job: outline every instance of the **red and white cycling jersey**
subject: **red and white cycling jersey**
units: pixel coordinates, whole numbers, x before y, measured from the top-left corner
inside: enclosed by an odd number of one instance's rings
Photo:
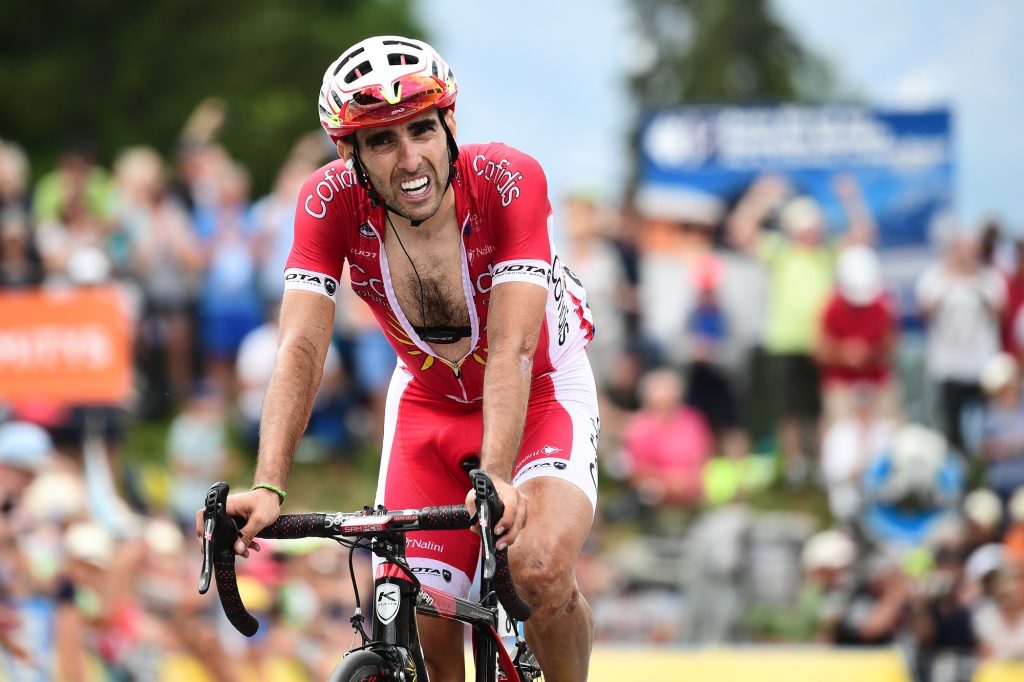
[[[456,401],[467,403],[482,400],[484,368],[488,359],[487,323],[490,292],[499,283],[515,281],[530,282],[548,289],[547,309],[532,370],[534,378],[549,373],[583,352],[595,329],[582,285],[556,255],[552,240],[552,218],[545,177],[539,164],[530,156],[500,143],[461,146],[452,184],[456,213],[462,233],[462,281],[472,329],[470,351],[456,364],[434,355],[429,345],[419,337],[398,303],[383,247],[385,208],[373,205],[367,193],[340,159],[312,173],[303,186],[296,212],[294,241],[285,271],[286,288],[309,290],[334,298],[345,260],[349,261],[351,288],[368,304],[398,354],[399,362],[423,387]]]

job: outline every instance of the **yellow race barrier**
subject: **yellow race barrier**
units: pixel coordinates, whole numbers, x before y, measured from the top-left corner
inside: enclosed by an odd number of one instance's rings
[[[891,649],[843,650],[823,648],[759,647],[746,648],[669,649],[600,647],[595,649],[590,668],[589,682],[639,682],[649,680],[677,680],[687,682],[911,682],[900,652]]]

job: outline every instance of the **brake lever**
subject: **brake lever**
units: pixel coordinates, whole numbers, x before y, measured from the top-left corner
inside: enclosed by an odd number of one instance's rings
[[[480,469],[474,469],[469,473],[474,487],[483,548],[483,578],[487,580],[493,579],[496,568],[496,555],[495,538],[491,528],[492,521],[500,520],[504,512],[504,507],[488,474]]]
[[[203,515],[203,533],[202,538],[203,564],[199,579],[199,594],[206,594],[210,586],[214,568],[214,551],[231,553],[233,545],[239,534],[239,530],[234,520],[226,512],[226,502],[229,491],[229,483],[221,481],[212,485],[207,493]]]

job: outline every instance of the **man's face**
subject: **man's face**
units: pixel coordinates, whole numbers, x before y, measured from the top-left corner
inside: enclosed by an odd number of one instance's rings
[[[450,166],[446,135],[435,110],[430,110],[412,119],[392,126],[356,132],[356,142],[361,163],[373,186],[388,205],[412,220],[426,220],[435,214],[440,206],[446,188]]]

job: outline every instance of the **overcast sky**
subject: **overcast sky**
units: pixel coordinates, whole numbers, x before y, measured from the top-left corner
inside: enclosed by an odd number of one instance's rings
[[[603,193],[617,201],[624,171],[625,139],[630,113],[625,82],[631,52],[629,0],[590,0],[586,2],[523,0],[513,4],[457,0],[427,0],[417,5],[438,49],[451,64],[459,79],[458,132],[461,142],[500,140],[538,157],[548,174],[553,203],[573,188]],[[874,104],[901,107],[949,105],[954,112],[958,215],[972,223],[991,213],[1003,217],[1012,229],[1024,233],[1024,42],[1024,2],[1013,0],[957,0],[939,3],[928,0],[836,0],[775,0],[780,16],[815,50],[831,63],[844,89]]]

